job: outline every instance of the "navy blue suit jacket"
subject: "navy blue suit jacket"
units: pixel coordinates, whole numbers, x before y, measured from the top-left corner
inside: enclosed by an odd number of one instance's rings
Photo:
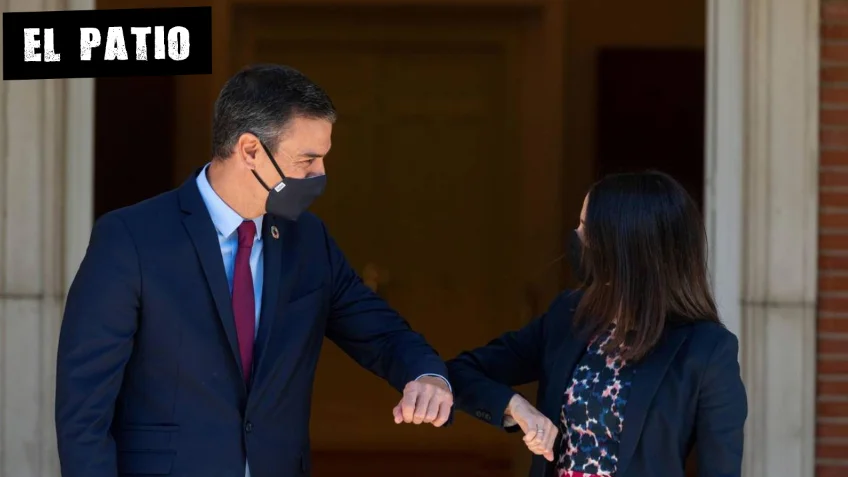
[[[717,323],[709,322],[669,323],[664,336],[654,351],[637,364],[623,421],[616,477],[685,477],[685,460],[694,446],[697,452],[699,477],[737,477],[741,475],[744,425],[747,415],[747,395],[740,376],[737,337]],[[493,425],[503,428],[505,408],[515,393],[510,387],[539,381],[537,408],[558,425],[565,391],[575,366],[588,344],[574,332],[571,318],[582,294],[575,292],[563,292],[552,304],[546,313],[519,330],[504,334],[487,345],[462,354],[448,363],[457,408]],[[555,465],[540,456],[534,456],[530,477],[552,476]]]
[[[111,477],[135,475],[169,475],[177,477],[243,477],[248,458],[252,477],[288,477],[310,473],[309,418],[313,379],[323,339],[326,335],[357,362],[399,389],[426,372],[447,376],[446,366],[434,350],[393,310],[362,283],[318,218],[306,212],[296,223],[266,216],[263,222],[264,258],[264,285],[252,384],[248,388],[243,381],[230,296],[216,231],[192,176],[182,187],[133,206],[106,214],[97,221],[84,259],[69,292],[59,339],[55,419],[63,477]],[[279,228],[279,240],[271,239],[270,226]]]

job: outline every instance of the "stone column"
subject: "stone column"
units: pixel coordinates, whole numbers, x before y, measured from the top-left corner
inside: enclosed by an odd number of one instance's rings
[[[749,0],[747,18],[747,61],[745,198],[744,261],[742,314],[744,341],[743,364],[749,392],[750,413],[746,473],[750,477],[811,477],[815,475],[814,452],[815,430],[815,352],[818,228],[818,164],[819,0]]]
[[[745,477],[814,477],[815,401],[815,313],[817,274],[818,153],[818,0],[709,0],[710,20],[708,47],[710,57],[707,179],[710,238],[714,257],[712,265],[717,296],[729,327],[740,337],[742,370],[749,394],[749,417],[746,432]]]
[[[92,204],[93,79],[69,80],[8,81],[0,83],[0,256],[0,476],[48,477],[59,476],[53,413],[56,344],[66,289],[84,251],[91,226]],[[93,0],[78,2],[58,0],[0,0],[0,11],[33,11],[93,7]]]

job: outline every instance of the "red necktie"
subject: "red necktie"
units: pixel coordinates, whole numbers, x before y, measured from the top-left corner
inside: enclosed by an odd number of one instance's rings
[[[238,247],[235,260],[233,283],[232,302],[245,383],[249,382],[252,367],[255,323],[255,298],[253,282],[250,266],[250,257],[256,231],[256,224],[252,221],[244,221],[238,228]]]

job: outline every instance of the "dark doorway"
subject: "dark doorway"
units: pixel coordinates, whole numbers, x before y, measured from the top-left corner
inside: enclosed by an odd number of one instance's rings
[[[123,78],[100,78],[96,79],[94,212],[96,218],[109,211],[141,201],[172,188],[174,113],[174,77],[127,77]]]
[[[705,58],[704,49],[610,49],[601,51],[598,60],[598,114],[596,172],[598,177],[615,172],[629,172],[654,169],[670,174],[685,187],[702,208],[704,194]]]

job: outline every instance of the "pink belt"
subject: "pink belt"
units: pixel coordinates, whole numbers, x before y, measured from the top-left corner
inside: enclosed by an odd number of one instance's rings
[[[585,473],[577,471],[571,471],[563,469],[557,469],[557,477],[604,477],[597,474],[593,474]]]

